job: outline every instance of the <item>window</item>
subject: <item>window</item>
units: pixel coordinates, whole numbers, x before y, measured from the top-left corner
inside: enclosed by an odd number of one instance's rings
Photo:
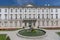
[[[33,12],[35,12],[35,8],[33,8]]]
[[[29,19],[31,19],[31,14],[29,14]]]
[[[44,12],[44,9],[42,9],[42,12]]]
[[[47,15],[47,20],[48,18],[48,13]]]
[[[48,12],[48,9],[46,9],[46,12]]]
[[[35,19],[35,14],[33,14],[33,18]]]
[[[0,22],[0,28],[1,26],[1,20]]]
[[[15,8],[15,12],[18,12],[17,8],[16,10]]]
[[[42,21],[42,26],[44,26],[44,21]]]
[[[51,21],[51,26],[53,26],[53,21]]]
[[[5,14],[5,19],[7,19],[7,14]]]
[[[12,13],[11,15],[11,20],[12,18]]]
[[[26,8],[25,11],[26,12],[27,12]]]
[[[0,15],[0,20],[1,18],[1,13]]]
[[[58,21],[56,21],[56,26],[58,26]]]
[[[5,12],[7,12],[7,9],[5,9]]]
[[[13,12],[13,9],[11,9],[11,12]]]
[[[22,9],[20,9],[20,12],[22,12]]]
[[[20,14],[20,19],[22,19],[22,14]]]
[[[17,27],[17,22],[15,22],[15,27]]]
[[[1,8],[0,11],[1,13]]]
[[[31,12],[31,9],[29,9],[29,12]]]
[[[44,14],[42,14],[42,19],[44,19]]]
[[[49,26],[49,21],[45,21],[47,22],[47,26]]]
[[[27,23],[25,21],[25,26],[27,26]]]
[[[40,21],[38,21],[38,26],[40,26]]]
[[[11,28],[13,24],[12,23],[14,22],[10,21],[10,26]]]
[[[51,19],[53,19],[53,14],[51,14]]]
[[[38,19],[40,19],[40,14],[38,14]]]
[[[28,14],[25,14],[25,19],[27,15]]]
[[[58,19],[58,14],[56,14],[56,19]]]
[[[7,27],[7,22],[5,20],[4,24],[5,22],[5,27]]]
[[[17,19],[17,14],[15,14],[15,19]]]
[[[51,12],[53,12],[53,9],[51,9]]]
[[[40,8],[36,9],[39,11],[37,12],[40,12]]]
[[[20,22],[19,20],[20,26],[21,28],[22,25],[21,20]]]
[[[56,9],[56,12],[58,12],[58,9]]]

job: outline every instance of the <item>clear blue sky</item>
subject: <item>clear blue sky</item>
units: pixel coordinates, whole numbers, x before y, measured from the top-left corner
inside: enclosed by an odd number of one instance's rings
[[[44,6],[46,4],[50,4],[50,6],[60,6],[60,0],[0,0],[0,6],[18,6],[30,3],[32,3],[37,6]]]

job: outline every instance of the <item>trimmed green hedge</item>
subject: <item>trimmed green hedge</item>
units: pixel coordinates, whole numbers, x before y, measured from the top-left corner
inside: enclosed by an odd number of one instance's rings
[[[60,32],[58,32],[57,33],[60,37]]]

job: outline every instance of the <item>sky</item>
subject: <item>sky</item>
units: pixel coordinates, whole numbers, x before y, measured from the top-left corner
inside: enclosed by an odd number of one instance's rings
[[[51,6],[60,6],[60,0],[0,0],[0,6],[21,6],[26,4],[30,4],[31,3],[37,6],[45,6],[45,4],[49,5],[48,4]]]

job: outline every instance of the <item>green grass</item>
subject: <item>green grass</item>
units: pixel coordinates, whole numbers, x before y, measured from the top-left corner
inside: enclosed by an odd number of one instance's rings
[[[60,37],[60,32],[58,32],[57,33]]]
[[[27,29],[23,29],[25,30],[22,30],[18,32],[20,35],[27,36],[41,36],[45,34],[45,31],[38,29],[36,29],[31,32],[31,30]]]
[[[0,40],[6,40],[6,34],[0,34]]]

